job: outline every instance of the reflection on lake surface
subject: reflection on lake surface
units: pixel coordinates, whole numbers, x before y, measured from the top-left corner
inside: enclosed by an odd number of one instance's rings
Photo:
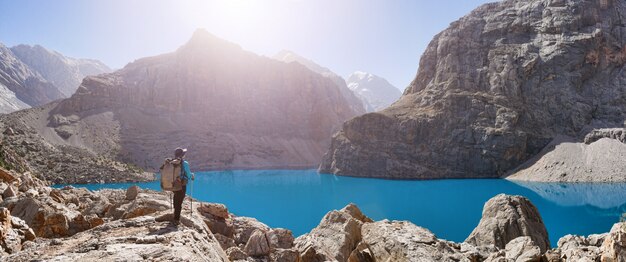
[[[620,207],[626,204],[626,183],[546,183],[532,182],[512,181],[515,183],[531,190],[548,200],[563,206],[582,206],[587,205],[603,209]]]
[[[537,206],[547,227],[552,245],[556,246],[558,239],[567,234],[586,235],[596,233],[608,232],[612,226],[626,210],[626,184],[591,184],[516,183],[499,179],[483,179],[408,181],[344,177],[318,173],[314,170],[254,170],[250,171],[225,171],[197,172],[192,196],[203,201],[225,203],[232,213],[242,216],[252,216],[271,226],[291,229],[296,236],[310,231],[329,210],[341,208],[351,202],[355,203],[372,219],[408,220],[432,231],[440,238],[462,242],[479,222],[484,203],[493,196],[502,193],[526,196]],[[90,189],[111,188],[126,188],[132,184],[92,184],[83,186]],[[141,187],[159,190],[159,182],[138,183]],[[191,188],[186,192],[191,193]]]

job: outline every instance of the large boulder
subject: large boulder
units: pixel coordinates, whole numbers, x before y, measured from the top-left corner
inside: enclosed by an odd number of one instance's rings
[[[136,198],[139,193],[139,189],[140,190],[138,186],[134,185],[134,186],[129,187],[126,192],[126,200],[127,200],[131,201],[136,199]]]
[[[255,230],[249,239],[246,245],[245,244],[244,252],[250,256],[265,256],[269,255],[271,251],[270,248],[270,244],[266,235],[266,233],[260,230]]]
[[[522,236],[514,239],[510,241],[506,244],[505,249],[506,257],[508,261],[521,262],[539,262],[541,259],[541,252],[539,247],[534,243],[530,237],[526,236]]]
[[[291,230],[279,228],[275,228],[270,230],[266,235],[271,248],[274,249],[289,249],[293,247],[294,243],[294,237]]]
[[[614,225],[605,239],[600,249],[602,253],[601,260],[603,262],[621,262],[626,261],[626,222],[622,222]]]
[[[539,247],[542,253],[550,248],[550,244],[547,232],[545,226],[537,209],[529,200],[521,196],[514,196],[499,194],[485,203],[481,219],[477,227],[471,233],[465,241],[466,242],[476,246],[493,245],[498,248],[503,249],[512,240],[522,236],[529,236],[534,243]]]
[[[599,244],[595,237],[590,236],[589,238],[582,236],[571,235],[567,235],[559,239],[555,253],[559,253],[559,256],[570,261],[595,261],[599,259],[600,251]],[[544,255],[545,257],[550,256],[548,255]],[[588,240],[592,240],[591,242]]]
[[[247,217],[234,217],[232,220],[234,232],[234,240],[237,245],[245,245],[248,241],[254,232],[258,230],[262,232],[267,232],[271,229],[266,225],[253,218]]]
[[[33,241],[36,237],[32,229],[22,220],[20,218],[11,216],[10,211],[6,208],[0,208],[0,256],[4,253],[9,253],[9,254],[17,252],[21,250],[23,244],[27,241]]]
[[[9,185],[4,191],[2,194],[3,199],[9,198],[12,197],[17,196],[16,190],[11,186]]]
[[[6,183],[13,183],[14,181],[18,181],[18,179],[15,174],[10,171],[0,168],[0,181]]]
[[[300,257],[298,251],[294,249],[278,249],[273,252],[270,256],[270,261],[275,262],[300,262]]]
[[[234,230],[233,220],[230,215],[226,206],[222,204],[212,203],[202,203],[197,207],[197,211],[205,217],[204,221],[210,229],[214,234],[220,234],[224,236],[229,238],[233,238],[235,233]],[[249,238],[249,235],[245,236]]]
[[[209,214],[215,217],[222,218],[229,218],[229,214],[228,209],[225,205],[216,203],[203,203],[198,207],[198,211],[205,214]]]
[[[299,252],[303,262],[314,261],[326,261],[331,260],[346,261],[361,239],[361,227],[363,224],[372,221],[363,215],[355,205],[351,204],[342,209],[329,212],[324,216],[319,225],[310,232],[295,239],[295,247]],[[351,216],[355,213],[357,217]]]
[[[248,257],[248,255],[238,247],[234,246],[229,248],[225,251],[230,261],[237,261],[246,260]]]
[[[439,239],[427,229],[418,226],[406,221],[392,221],[384,220],[372,223],[367,223],[362,226],[362,239],[357,248],[351,253],[348,261],[455,261],[463,259],[470,262],[473,254],[463,254],[459,247],[445,241]]]

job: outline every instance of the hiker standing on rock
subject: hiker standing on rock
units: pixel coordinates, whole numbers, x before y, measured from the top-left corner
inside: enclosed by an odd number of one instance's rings
[[[175,148],[175,159],[179,159],[181,162],[181,172],[180,177],[182,184],[181,190],[174,191],[173,203],[174,207],[174,222],[177,223],[180,221],[180,216],[182,208],[182,204],[186,194],[186,186],[190,176],[193,181],[195,177],[190,170],[189,164],[184,158],[188,149],[179,148]]]

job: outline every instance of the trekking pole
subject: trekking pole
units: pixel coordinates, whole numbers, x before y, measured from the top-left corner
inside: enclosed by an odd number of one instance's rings
[[[190,197],[191,201],[191,215],[193,215],[193,191],[195,178],[195,174],[192,173],[192,176],[191,191]]]

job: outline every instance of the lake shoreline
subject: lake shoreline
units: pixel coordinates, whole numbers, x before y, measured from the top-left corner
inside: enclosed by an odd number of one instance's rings
[[[5,198],[0,208],[13,222],[4,232],[18,232],[27,237],[31,231],[35,236],[22,240],[23,244],[0,256],[7,261],[21,261],[25,259],[52,259],[79,260],[91,257],[110,258],[134,256],[152,257],[149,247],[167,251],[159,257],[168,260],[168,254],[191,256],[190,260],[237,260],[252,257],[283,257],[285,261],[316,261],[315,259],[347,261],[370,261],[357,259],[372,256],[384,258],[396,254],[408,259],[421,257],[436,260],[450,260],[491,261],[504,258],[529,258],[545,261],[558,261],[562,258],[579,258],[601,259],[618,258],[623,250],[617,243],[626,232],[626,223],[615,222],[600,234],[568,235],[554,239],[549,232],[553,229],[543,223],[550,220],[551,215],[541,211],[542,203],[517,195],[487,193],[485,200],[478,207],[471,205],[468,210],[478,214],[477,221],[471,221],[471,233],[464,233],[460,240],[446,241],[430,227],[420,223],[385,218],[375,218],[376,212],[365,205],[348,204],[324,210],[321,215],[314,215],[315,225],[298,237],[288,228],[265,224],[266,220],[258,216],[235,215],[228,204],[217,204],[213,201],[194,201],[193,206],[186,200],[183,206],[183,218],[180,225],[174,227],[169,221],[172,217],[169,195],[162,192],[130,186],[123,189],[103,189],[94,191],[68,186],[55,190],[27,173],[19,175],[11,174],[14,178],[11,186],[16,186],[15,195]],[[17,211],[42,212],[43,223],[34,222],[31,216]],[[292,210],[287,217],[293,220],[301,219],[298,215],[301,211]],[[53,223],[59,216],[68,221],[65,225]],[[468,216],[457,216],[452,221],[461,222]],[[351,183],[356,189],[362,189],[362,185]],[[454,184],[444,187],[454,192]],[[435,181],[430,187],[447,181]],[[258,201],[265,202],[262,196],[257,194]],[[4,184],[11,177],[1,177]],[[453,227],[454,223],[446,222],[446,227]],[[507,228],[523,228],[522,232]],[[330,185],[338,190],[343,189],[337,185]],[[202,252],[193,251],[200,245]],[[497,182],[489,179],[480,183]],[[557,210],[562,215],[570,213]],[[257,185],[256,180],[249,185]],[[98,248],[91,247],[94,242]],[[446,205],[440,201],[437,205]],[[274,190],[281,190],[273,185]]]
[[[551,230],[551,237],[554,241],[568,233],[591,234],[608,230],[613,223],[620,220],[616,210],[625,209],[626,200],[622,193],[626,188],[626,183],[599,184],[595,183],[523,183],[501,179],[390,180],[384,179],[368,179],[321,174],[314,169],[302,170],[240,170],[197,172],[195,181],[187,187],[187,193],[191,195],[191,186],[195,187],[193,197],[199,201],[219,202],[227,205],[238,215],[256,217],[274,227],[291,228],[296,236],[308,232],[318,221],[310,217],[322,217],[329,209],[338,209],[351,202],[355,203],[375,219],[394,219],[407,220],[430,229],[442,238],[454,241],[462,240],[480,217],[479,209],[488,198],[500,193],[523,195],[530,198],[546,216],[546,224]],[[145,189],[160,190],[159,180],[146,183],[84,184],[71,184],[76,187],[84,187],[91,190],[106,189],[125,189],[135,184]],[[561,214],[580,217],[580,222],[562,221]],[[294,213],[291,218],[277,214]],[[421,212],[429,212],[429,217],[423,216]],[[465,217],[462,222],[453,217]],[[53,185],[55,189],[66,185]],[[583,227],[587,223],[595,227]]]

